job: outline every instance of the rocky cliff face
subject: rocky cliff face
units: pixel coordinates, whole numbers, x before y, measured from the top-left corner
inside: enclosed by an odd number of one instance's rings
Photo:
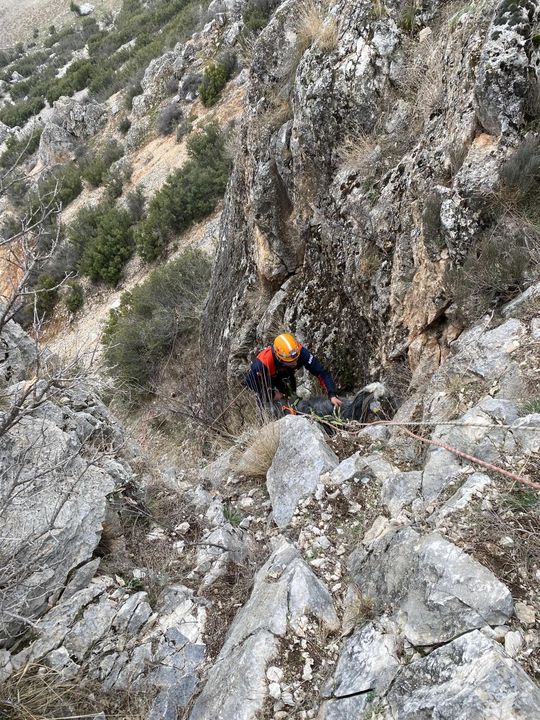
[[[252,350],[268,340],[274,328],[289,327],[331,364],[344,387],[356,385],[404,357],[414,368],[423,361],[436,368],[464,324],[456,315],[452,289],[446,281],[449,269],[459,267],[501,215],[497,198],[502,164],[530,128],[538,85],[538,47],[530,38],[539,13],[537,2],[478,2],[465,7],[433,0],[411,4],[367,1],[331,3],[328,12],[319,9],[306,18],[306,7],[291,1],[281,6],[255,45],[238,154],[222,220],[221,237],[204,336],[205,354],[211,358],[209,401],[228,376],[238,376]]]
[[[0,341],[0,512],[4,538],[0,556],[0,713],[20,706],[20,684],[27,676],[84,690],[84,701],[65,699],[54,715],[119,716],[109,703],[111,695],[125,701],[121,714],[157,720],[418,720],[440,717],[456,720],[536,720],[539,716],[540,637],[539,618],[540,290],[539,283],[470,324],[458,309],[448,277],[502,221],[500,207],[503,168],[529,130],[537,87],[539,7],[531,1],[478,2],[464,8],[433,0],[417,3],[344,0],[326,10],[290,0],[279,7],[254,47],[238,152],[221,223],[220,240],[203,339],[209,407],[221,403],[224,383],[242,370],[249,353],[278,327],[289,326],[330,362],[343,386],[355,385],[403,360],[413,377],[393,423],[346,428],[331,437],[310,418],[287,417],[270,426],[267,468],[245,434],[207,466],[183,456],[175,466],[163,455],[145,459],[75,366],[66,368],[10,321],[2,329]],[[237,41],[242,7],[233,2],[203,33],[149,65],[134,112],[133,137],[143,130],[164,82],[174,77],[183,98],[185,69],[201,70],[199,52],[210,36]],[[66,140],[97,129],[102,119],[92,103],[61,102],[42,139],[41,159],[75,149]],[[256,478],[246,470],[257,460]]]
[[[419,384],[397,413],[395,425],[348,429],[331,439],[310,418],[286,417],[275,425],[275,449],[263,484],[245,475],[254,455],[242,438],[204,469],[161,468],[175,522],[168,526],[155,519],[144,525],[146,556],[134,555],[134,571],[114,572],[114,557],[144,519],[130,503],[137,524],[115,523],[130,485],[137,482],[127,461],[135,461],[138,447],[128,447],[122,430],[89,392],[54,381],[40,402],[43,380],[27,398],[22,419],[6,430],[6,412],[1,412],[2,498],[8,501],[11,544],[3,566],[2,618],[5,637],[0,655],[0,678],[10,686],[34,667],[49,668],[64,683],[92,683],[94,707],[102,707],[108,692],[135,694],[142,701],[142,716],[150,719],[229,720],[353,720],[433,717],[441,711],[454,720],[487,719],[502,715],[507,720],[536,719],[540,697],[534,678],[540,673],[538,456],[540,449],[538,402],[524,403],[538,385],[540,326],[537,285],[503,310],[503,320],[484,319],[460,335],[444,365],[427,382],[420,368],[412,379]],[[34,345],[12,324],[4,330],[3,380],[10,396],[29,386],[21,380],[36,359]],[[533,482],[528,487],[504,478],[497,468]],[[153,566],[165,574],[158,584],[151,582]],[[436,446],[420,442],[419,431]],[[18,568],[18,582],[6,583]],[[402,429],[414,425],[414,438]]]

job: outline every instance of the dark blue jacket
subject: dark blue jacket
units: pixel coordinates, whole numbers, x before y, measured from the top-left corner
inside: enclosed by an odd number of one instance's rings
[[[280,362],[277,358],[271,345],[259,353],[256,359],[252,362],[249,370],[244,379],[244,384],[256,392],[259,400],[263,404],[272,402],[275,389],[286,395],[296,392],[296,385],[295,370],[304,367],[312,374],[317,377],[322,387],[331,398],[337,394],[335,384],[330,374],[313,354],[305,346],[301,349],[296,367],[292,368]]]

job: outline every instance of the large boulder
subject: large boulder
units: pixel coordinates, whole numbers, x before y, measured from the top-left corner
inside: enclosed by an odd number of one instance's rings
[[[508,621],[514,611],[511,593],[489,570],[437,533],[421,536],[409,527],[401,530],[387,533],[369,546],[369,551],[357,550],[351,558],[351,576],[362,594],[372,602],[377,609],[388,611],[410,643],[416,646],[433,645],[450,641],[465,631],[489,625],[500,625]]]
[[[51,121],[54,124],[62,128],[77,139],[86,139],[93,136],[102,128],[106,121],[106,110],[104,106],[92,100],[87,99],[79,100],[73,97],[68,97],[62,96],[54,103]]]
[[[326,444],[323,433],[317,425],[305,417],[289,416],[279,420],[279,445],[267,475],[267,486],[272,506],[273,517],[278,527],[284,527],[290,522],[301,499],[314,493],[320,480],[321,474],[330,471],[338,465],[338,459]]]
[[[506,0],[498,1],[479,63],[475,88],[476,112],[481,125],[491,134],[500,135],[523,125],[529,95],[532,91],[530,82],[531,56],[533,50],[530,42],[531,30],[538,17],[538,5],[532,0],[521,3],[511,3]]]
[[[59,164],[63,164],[75,158],[80,144],[77,138],[65,128],[53,123],[48,123],[45,126],[41,135],[38,152],[38,157],[41,163],[46,167],[50,167]]]
[[[477,630],[456,639],[451,643],[434,651],[427,657],[416,661],[404,668],[394,682],[388,696],[390,711],[387,716],[401,720],[428,720],[435,717],[448,718],[455,720],[490,720],[495,717],[507,720],[531,720],[540,717],[540,690],[515,661],[509,658],[499,644],[488,639]]]
[[[300,632],[304,616],[313,616],[327,632],[337,630],[339,623],[330,594],[324,585],[307,566],[296,549],[282,539],[269,559],[256,575],[254,587],[250,598],[237,615],[227,635],[222,649],[208,674],[206,684],[197,700],[189,717],[190,720],[255,720],[259,715],[267,697],[269,685],[266,670],[271,660],[279,653],[280,641],[289,633]]]

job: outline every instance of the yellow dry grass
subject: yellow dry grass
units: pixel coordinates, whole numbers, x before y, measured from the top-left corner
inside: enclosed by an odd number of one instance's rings
[[[264,479],[268,470],[271,465],[279,444],[280,434],[280,428],[277,422],[272,422],[265,425],[256,433],[248,447],[240,458],[236,468],[237,472],[248,477]]]
[[[297,43],[302,52],[315,43],[322,49],[328,52],[336,48],[338,40],[338,25],[336,19],[332,16],[328,15],[327,10],[324,4],[318,3],[313,0],[305,0],[300,7],[297,23]]]

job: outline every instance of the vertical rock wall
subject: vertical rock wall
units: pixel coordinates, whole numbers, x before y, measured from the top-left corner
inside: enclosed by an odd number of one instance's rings
[[[452,298],[444,282],[448,268],[458,266],[492,223],[501,163],[525,136],[531,116],[531,100],[538,88],[538,52],[530,37],[539,12],[536,2],[478,2],[463,8],[433,0],[425,0],[412,20],[402,2],[341,1],[320,12],[308,33],[299,2],[283,3],[260,36],[254,50],[238,152],[221,225],[220,242],[203,334],[203,353],[208,359],[208,402],[216,402],[227,378],[239,376],[253,350],[266,342],[277,327],[293,330],[331,365],[343,387],[361,384],[393,361],[406,358],[414,367],[424,360],[435,367],[444,355],[447,341],[462,331],[452,312]]]

